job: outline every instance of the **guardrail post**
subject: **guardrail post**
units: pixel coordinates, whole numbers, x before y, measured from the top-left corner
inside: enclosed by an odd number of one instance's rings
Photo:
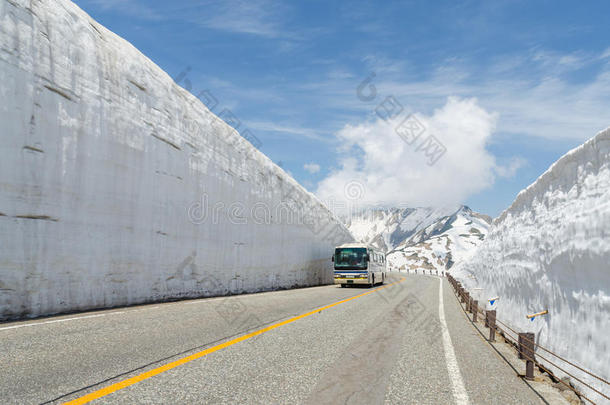
[[[534,368],[535,354],[534,349],[535,333],[519,333],[519,358],[526,358],[526,370],[525,379],[530,380],[534,380]]]
[[[466,292],[464,297],[465,307],[466,312],[469,312],[470,297],[468,292]]]
[[[520,359],[524,359],[523,354],[523,337],[524,333],[519,333],[518,336],[518,358]]]
[[[489,341],[495,341],[495,332],[496,324],[495,326],[496,316],[496,310],[489,310],[487,311],[486,312],[486,322],[489,326],[490,332],[489,337]]]
[[[473,299],[470,295],[469,299],[468,308],[470,313],[474,312],[473,311]]]
[[[478,300],[473,300],[472,304],[473,322],[477,322],[478,308]]]

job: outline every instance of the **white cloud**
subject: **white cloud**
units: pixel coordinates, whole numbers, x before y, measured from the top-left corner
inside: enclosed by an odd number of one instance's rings
[[[610,47],[603,51],[561,53],[534,49],[521,53],[497,55],[484,65],[477,61],[467,57],[460,59],[451,58],[441,62],[422,73],[407,61],[366,57],[367,71],[357,79],[326,79],[301,84],[301,89],[319,97],[309,102],[323,110],[334,111],[336,117],[344,118],[339,114],[348,111],[351,115],[369,113],[388,95],[394,95],[407,110],[429,112],[444,102],[447,96],[476,97],[481,107],[501,114],[497,124],[497,133],[544,138],[572,145],[572,141],[585,141],[610,125],[610,58]],[[372,83],[377,91],[377,98],[370,102],[363,102],[355,96],[357,85],[374,71],[376,75]],[[388,70],[385,65],[393,67]]]
[[[317,173],[320,171],[320,165],[319,165],[315,163],[308,163],[303,166],[303,167],[305,170],[312,174]]]
[[[79,2],[85,5],[90,4],[103,10],[115,10],[124,14],[143,19],[155,21],[159,20],[178,19],[216,30],[236,33],[249,34],[268,38],[287,37],[293,37],[280,29],[281,20],[288,12],[287,6],[279,4],[273,4],[268,0],[227,0],[219,2],[215,1],[206,1],[202,4],[162,3],[155,6],[148,5],[145,0],[83,0]]]
[[[221,2],[210,2],[205,6],[206,12],[197,14],[197,23],[209,28],[225,31],[249,34],[265,37],[272,38],[278,37],[282,35],[279,25],[281,15],[287,13],[286,7],[279,4],[272,3],[267,0],[230,0]]]
[[[319,141],[328,142],[332,140],[319,134],[318,130],[290,125],[286,125],[279,123],[264,121],[247,121],[248,126],[259,131],[263,131],[282,134],[283,135],[288,134],[301,136],[307,138],[314,139]]]
[[[82,2],[85,5],[90,4],[103,10],[110,10],[112,9],[129,16],[145,20],[156,21],[164,19],[163,15],[159,13],[151,7],[146,4],[146,2],[143,3],[137,0],[86,0]]]
[[[497,126],[498,132],[518,134],[556,140],[587,140],[610,125],[610,109],[606,108],[610,100],[610,64],[602,62],[605,54],[578,52],[564,54],[537,50],[525,55],[503,55],[483,69],[478,71],[474,61],[454,62],[450,74],[441,66],[429,77],[414,81],[404,80],[408,75],[394,77],[377,75],[379,80],[375,83],[380,94],[392,94],[402,101],[406,100],[419,110],[428,111],[448,95],[470,96],[475,95],[484,108],[499,112],[500,116]],[[583,82],[568,79],[570,75],[583,75],[582,68],[600,68],[593,74],[587,73],[587,80]]]
[[[526,160],[520,157],[513,157],[508,164],[508,166],[502,166],[498,165],[494,166],[494,170],[498,176],[506,178],[511,178],[515,176],[516,172],[527,164]]]
[[[485,147],[496,127],[497,115],[481,108],[476,99],[461,99],[452,97],[447,100],[445,105],[430,116],[415,114],[416,118],[425,125],[426,131],[410,145],[397,135],[394,128],[402,121],[388,122],[380,119],[354,126],[345,126],[337,135],[342,145],[339,154],[339,167],[319,183],[316,194],[333,209],[351,205],[414,206],[444,206],[463,202],[470,196],[492,185],[496,175],[512,176],[524,161],[515,160],[506,168],[498,166],[493,155]],[[446,148],[446,152],[432,165],[421,147],[429,135],[434,135]]]

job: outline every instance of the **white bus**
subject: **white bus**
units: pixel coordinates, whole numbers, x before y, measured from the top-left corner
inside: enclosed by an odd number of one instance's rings
[[[385,254],[379,250],[371,246],[360,243],[350,243],[336,247],[332,260],[334,263],[334,283],[339,284],[343,287],[354,284],[364,284],[371,286],[384,283],[386,275],[386,261]]]

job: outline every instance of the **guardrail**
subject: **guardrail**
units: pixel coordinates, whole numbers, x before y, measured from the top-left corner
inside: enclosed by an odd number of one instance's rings
[[[420,271],[421,270],[421,274],[426,274],[435,275],[443,277],[446,275],[446,272],[441,270],[442,271],[436,270],[438,269],[419,269]],[[411,269],[406,269],[406,271],[398,270],[401,272],[406,272],[407,274],[411,273]],[[414,274],[418,274],[418,269],[412,269]]]
[[[537,360],[539,358],[577,381],[609,401],[610,397],[582,380],[547,358],[535,351],[539,349],[559,360],[600,381],[610,389],[610,382],[559,355],[535,342],[535,334],[519,332],[497,318],[496,310],[481,310],[478,301],[473,299],[468,291],[454,277],[447,273],[447,278],[459,300],[464,306],[465,311],[472,314],[473,322],[477,322],[478,315],[482,315],[485,322],[485,327],[489,328],[489,341],[494,342],[497,329],[506,341],[516,347],[520,358],[526,360],[525,380],[534,380],[534,366],[548,373],[554,381],[559,381],[578,396],[595,405],[595,403],[574,387],[563,380],[556,377],[549,368]],[[531,315],[534,316],[543,315],[543,313]]]

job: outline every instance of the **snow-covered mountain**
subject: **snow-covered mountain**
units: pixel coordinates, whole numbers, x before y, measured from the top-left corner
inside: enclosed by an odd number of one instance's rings
[[[367,210],[351,217],[345,224],[357,240],[374,245],[388,252],[388,263],[393,269],[400,270],[419,268],[445,270],[457,262],[469,257],[484,238],[488,230],[491,218],[473,211],[465,205],[441,208],[420,207],[416,208],[400,208]]]
[[[420,230],[387,254],[388,265],[391,269],[402,271],[406,270],[423,269],[444,271],[452,267],[455,263],[459,263],[470,258],[484,239],[487,234],[491,221],[489,217],[475,212],[465,206],[463,206],[451,215],[442,217],[435,222]]]
[[[606,379],[610,379],[610,264],[610,131],[609,128],[562,157],[531,185],[521,192],[511,206],[495,219],[486,239],[470,260],[454,267],[451,271],[481,301],[498,296],[497,317],[519,331],[536,333],[538,343]],[[553,358],[558,363],[575,375],[602,391],[607,391],[607,386],[572,367]],[[597,403],[609,403],[595,393],[581,386],[587,396]],[[525,315],[548,309],[548,314],[529,321]],[[540,360],[562,377],[564,373],[544,361]]]

